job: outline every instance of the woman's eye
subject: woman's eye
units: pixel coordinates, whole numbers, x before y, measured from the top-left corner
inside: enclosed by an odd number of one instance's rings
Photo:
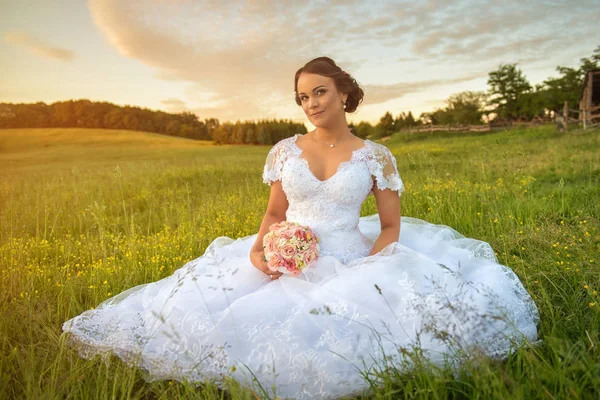
[[[317,95],[319,96],[327,92],[326,91],[325,89],[321,89],[317,91],[316,94]],[[308,96],[300,96],[299,99],[303,102],[308,100]]]

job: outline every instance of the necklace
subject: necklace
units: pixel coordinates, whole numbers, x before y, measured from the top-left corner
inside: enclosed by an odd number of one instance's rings
[[[330,148],[332,148],[336,145],[338,145],[343,142],[347,140],[351,137],[352,137],[352,134],[349,130],[350,135],[343,139],[338,141],[335,143],[326,143],[316,138],[316,131],[315,134],[314,132],[312,136],[315,141],[329,145]]]

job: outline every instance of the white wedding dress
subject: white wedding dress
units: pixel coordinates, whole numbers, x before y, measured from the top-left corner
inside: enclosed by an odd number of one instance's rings
[[[286,219],[310,226],[320,238],[320,259],[298,277],[284,276],[274,282],[251,265],[248,253],[257,235],[235,239],[217,237],[203,255],[182,266],[173,275],[159,281],[134,287],[64,323],[63,328],[84,358],[109,351],[146,371],[146,380],[167,379],[222,382],[226,376],[269,392],[275,384],[277,398],[312,399],[333,398],[361,391],[368,386],[363,376],[389,365],[409,369],[417,348],[422,358],[436,365],[455,365],[466,356],[480,352],[493,357],[505,357],[520,344],[537,340],[538,309],[512,270],[498,263],[488,243],[464,237],[453,229],[412,218],[402,217],[400,238],[376,255],[368,256],[381,228],[377,215],[360,218],[361,205],[375,185],[402,193],[404,188],[391,152],[384,146],[368,140],[325,182],[315,178],[296,143],[297,135],[275,144],[268,155],[263,175],[266,184],[280,179],[289,203]]]

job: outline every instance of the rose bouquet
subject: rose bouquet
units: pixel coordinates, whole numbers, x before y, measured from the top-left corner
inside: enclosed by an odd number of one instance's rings
[[[278,271],[296,276],[305,268],[309,266],[317,260],[319,251],[319,240],[312,230],[308,227],[294,222],[285,221],[270,225],[268,233],[263,237],[263,246],[268,268],[273,271]]]

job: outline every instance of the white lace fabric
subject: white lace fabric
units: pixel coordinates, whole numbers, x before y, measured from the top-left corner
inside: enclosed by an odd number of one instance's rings
[[[334,174],[326,180],[317,179],[310,169],[307,160],[301,157],[303,151],[296,143],[298,134],[279,142],[269,151],[263,173],[263,181],[268,184],[280,180],[288,201],[289,206],[286,212],[286,219],[310,226],[321,240],[321,255],[335,255],[343,263],[368,255],[373,245],[360,231],[358,227],[361,205],[376,185],[379,190],[390,189],[397,192],[399,197],[404,190],[404,186],[397,169],[396,160],[388,148],[366,139],[363,146],[353,151],[349,160],[341,163]]]
[[[303,151],[296,143],[298,137],[303,135],[297,134],[292,137],[282,140],[275,144],[269,152],[264,166],[263,175],[263,182],[269,184],[275,181],[281,180],[286,161],[292,158],[300,158],[305,164],[309,174],[316,180],[322,183],[325,183],[334,178],[348,164],[362,164],[366,165],[378,189],[382,190],[386,189],[397,190],[399,197],[404,190],[404,186],[402,181],[398,172],[396,159],[388,148],[382,145],[366,139],[362,147],[353,151],[350,160],[340,163],[336,172],[333,176],[323,181],[315,177],[308,166],[308,162],[300,156]]]
[[[256,379],[265,388],[277,387],[272,397],[296,399],[327,399],[360,392],[369,386],[360,373],[389,364],[401,369],[410,368],[409,352],[418,347],[429,361],[437,365],[452,364],[477,351],[493,357],[505,357],[519,345],[537,340],[538,309],[512,269],[499,264],[489,243],[465,237],[450,227],[402,216],[400,237],[375,256],[367,256],[381,231],[378,214],[359,218],[361,204],[374,188],[404,191],[393,154],[385,147],[368,140],[325,182],[313,176],[294,136],[278,143],[270,150],[262,177],[267,184],[280,179],[289,204],[286,218],[310,226],[321,239],[319,260],[297,277],[286,276],[274,281],[252,266],[248,256],[257,234],[241,238],[216,237],[204,254],[181,267],[166,279],[134,287],[63,323],[63,329],[83,357],[112,353],[146,371],[146,380],[173,379],[203,382],[208,379],[220,382],[227,376],[253,386]]]

